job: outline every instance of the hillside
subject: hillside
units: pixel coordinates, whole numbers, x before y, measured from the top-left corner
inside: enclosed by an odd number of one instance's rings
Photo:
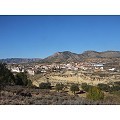
[[[63,51],[65,52],[58,52],[54,54],[53,55],[48,57],[42,60],[45,62],[66,62],[77,61],[75,62],[80,61],[80,58],[78,54],[67,51]]]
[[[37,62],[41,60],[40,58],[30,58],[32,59],[28,58],[9,58],[5,59],[0,59],[0,62],[9,63],[26,63],[33,62]]]
[[[5,59],[1,59],[0,62],[11,63],[24,63],[35,62],[46,63],[63,62],[76,62],[83,61],[87,59],[96,59],[96,58],[100,59],[98,58],[103,59],[108,59],[108,60],[112,58],[120,58],[120,51],[106,51],[102,52],[92,51],[86,51],[80,54],[69,52],[71,51],[65,51],[63,52],[58,52],[52,55],[47,57],[47,58],[42,59],[38,58],[31,58],[33,59],[27,58],[13,58]]]
[[[92,51],[86,51],[81,54],[78,54],[67,51],[63,51],[65,52],[58,52],[42,60],[42,62],[51,62],[49,63],[56,62],[76,62],[85,60],[90,58],[91,59],[99,58],[103,59],[101,58],[105,59],[116,58],[120,58],[120,51],[106,51],[102,52]]]
[[[102,52],[90,51],[86,51],[84,52],[81,54],[80,53],[80,57],[82,55],[84,58],[116,58],[120,57],[120,51],[106,51]]]

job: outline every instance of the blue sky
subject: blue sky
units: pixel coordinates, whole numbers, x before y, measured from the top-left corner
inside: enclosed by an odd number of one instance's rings
[[[120,16],[0,16],[0,58],[44,58],[56,52],[61,51],[69,51],[77,53],[82,53],[83,51],[90,50],[100,51],[113,50],[120,51]]]

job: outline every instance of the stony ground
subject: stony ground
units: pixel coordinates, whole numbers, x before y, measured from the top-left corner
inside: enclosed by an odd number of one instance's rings
[[[80,95],[70,95],[65,91],[61,92],[57,92],[53,90],[44,90],[32,88],[27,88],[20,86],[8,86],[1,91],[0,98],[0,104],[3,105],[92,105],[112,104],[120,104],[120,102],[116,101],[117,98],[113,99],[112,96],[107,96],[105,100],[103,101],[94,101],[88,100],[84,98],[79,96]]]

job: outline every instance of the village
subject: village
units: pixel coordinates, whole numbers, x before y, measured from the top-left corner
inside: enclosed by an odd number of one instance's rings
[[[113,82],[119,80],[120,76],[120,70],[117,64],[117,67],[112,65],[107,65],[110,63],[92,62],[82,62],[76,63],[73,62],[69,63],[55,63],[49,64],[43,63],[45,64],[35,63],[17,64],[8,64],[7,66],[9,70],[15,74],[18,73],[22,72],[26,72],[30,78],[31,78],[34,85],[38,86],[39,84],[39,83],[48,81],[49,80],[53,85],[57,83],[62,83],[66,84],[71,83],[76,83],[80,84],[84,82],[88,83],[89,84],[108,83]]]

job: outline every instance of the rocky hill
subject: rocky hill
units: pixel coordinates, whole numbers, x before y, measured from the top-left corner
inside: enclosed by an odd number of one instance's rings
[[[116,58],[120,57],[120,51],[106,51],[102,52],[90,51],[86,51],[81,54],[79,55],[82,56],[85,58],[115,58],[118,57]]]
[[[102,52],[92,51],[86,51],[81,54],[79,54],[73,53],[69,51],[65,51],[63,52],[58,52],[48,57],[43,59],[37,58],[27,59],[29,58],[15,58],[5,59],[1,59],[0,62],[11,63],[23,63],[36,62],[47,63],[51,63],[60,62],[58,63],[65,62],[76,62],[83,61],[87,59],[96,59],[96,58],[100,59],[98,58],[103,59],[107,59],[116,58],[120,58],[120,51],[106,51]]]
[[[49,63],[54,62],[66,62],[77,61],[75,62],[80,61],[80,58],[78,54],[67,51],[63,51],[65,52],[58,52],[42,60],[44,62],[51,62]]]
[[[102,52],[90,51],[86,51],[81,54],[78,54],[67,51],[63,51],[65,52],[58,52],[42,60],[42,62],[51,62],[49,63],[54,62],[76,62],[85,60],[91,58],[89,59],[100,58],[103,59],[101,58],[105,59],[116,58],[120,58],[120,51],[106,51]]]
[[[33,62],[37,62],[41,60],[40,58],[30,58],[32,59],[28,58],[9,58],[5,59],[0,59],[0,62],[9,63],[26,63]]]

